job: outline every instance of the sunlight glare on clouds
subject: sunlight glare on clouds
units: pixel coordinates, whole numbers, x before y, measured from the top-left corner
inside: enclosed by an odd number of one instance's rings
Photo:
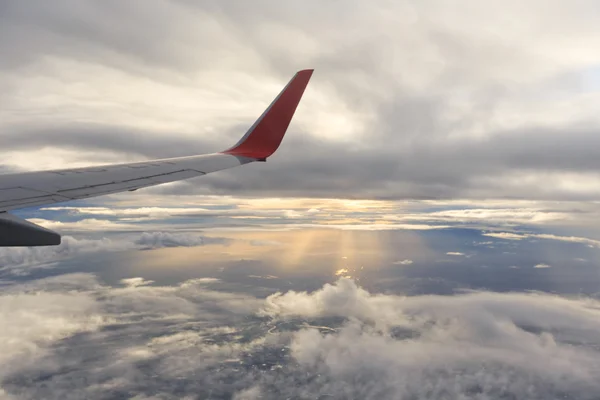
[[[349,270],[345,268],[340,268],[342,269],[338,269],[335,273],[336,276],[351,277],[347,275],[349,271]]]
[[[339,99],[334,94],[329,94],[322,90],[317,89],[307,92],[305,97],[306,107],[305,115],[309,115],[312,117],[301,119],[299,122],[308,133],[318,137],[343,143],[358,141],[361,134],[365,129],[365,125],[374,117],[356,112],[348,107],[343,100]]]

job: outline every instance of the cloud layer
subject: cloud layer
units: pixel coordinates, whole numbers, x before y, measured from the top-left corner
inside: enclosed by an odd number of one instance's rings
[[[267,399],[309,397],[380,399],[438,397],[487,399],[506,398],[558,399],[568,395],[582,399],[596,398],[600,390],[595,373],[600,367],[597,351],[600,305],[590,298],[571,299],[545,294],[530,294],[475,292],[454,296],[419,296],[407,297],[370,293],[345,277],[312,293],[287,291],[262,299],[232,292],[233,287],[214,279],[190,280],[175,286],[148,286],[141,277],[131,278],[123,288],[106,287],[87,274],[72,274],[12,286],[0,296],[0,319],[6,322],[2,342],[9,346],[2,354],[1,384],[4,398],[102,398],[126,395],[138,398],[206,398]]]
[[[192,247],[207,244],[221,244],[228,243],[227,239],[207,237],[192,233],[144,232],[138,235],[119,236],[96,238],[89,238],[66,236],[62,237],[62,242],[59,246],[41,247],[8,247],[0,248],[0,271],[8,269],[15,275],[28,274],[33,270],[30,266],[38,264],[43,268],[45,263],[51,263],[82,255],[100,252],[158,249],[168,247]]]
[[[468,1],[460,13],[442,1],[419,3],[405,1],[343,2],[304,1],[301,6],[269,0],[262,0],[249,7],[242,2],[163,0],[116,2],[58,0],[50,7],[42,0],[26,3],[2,2],[0,17],[1,91],[3,159],[8,168],[30,169],[172,156],[223,149],[236,141],[296,69],[314,67],[317,71],[288,136],[273,163],[225,172],[170,189],[170,193],[373,198],[486,198],[597,199],[600,195],[597,149],[599,71],[600,58],[595,50],[600,43],[595,21],[596,3],[588,0],[572,3],[531,1],[526,4],[511,0],[499,6],[493,2]]]

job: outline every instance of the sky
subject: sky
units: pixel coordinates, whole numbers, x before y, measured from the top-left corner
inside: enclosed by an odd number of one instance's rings
[[[104,197],[15,211],[17,215],[62,233],[64,242],[58,247],[0,249],[0,400],[31,399],[330,399],[595,399],[599,397],[600,215],[599,107],[600,102],[599,3],[591,0],[552,1],[331,0],[321,1],[97,0],[0,0],[0,173],[76,167],[216,152],[235,144],[296,71],[313,67],[315,71],[280,149],[265,163],[257,163],[185,181]]]

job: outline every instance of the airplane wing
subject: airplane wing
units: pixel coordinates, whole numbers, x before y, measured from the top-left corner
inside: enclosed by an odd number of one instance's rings
[[[277,150],[289,125],[314,70],[302,70],[297,73],[236,145],[219,153],[101,166],[0,175],[0,246],[30,246],[59,245],[61,240],[59,234],[8,213],[9,210],[43,205],[127,191],[133,191],[140,188],[191,178],[257,161],[264,161]]]

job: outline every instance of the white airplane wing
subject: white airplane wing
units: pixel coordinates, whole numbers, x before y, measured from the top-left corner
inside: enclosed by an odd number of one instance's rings
[[[218,153],[147,161],[134,163],[107,165],[83,168],[42,171],[0,175],[0,246],[30,246],[59,245],[61,240],[59,234],[8,213],[8,211],[21,208],[37,206],[127,191],[133,191],[140,188],[191,178],[257,161],[264,161],[277,150],[287,129],[312,74],[313,70],[304,70],[298,72],[236,145],[227,150]]]

